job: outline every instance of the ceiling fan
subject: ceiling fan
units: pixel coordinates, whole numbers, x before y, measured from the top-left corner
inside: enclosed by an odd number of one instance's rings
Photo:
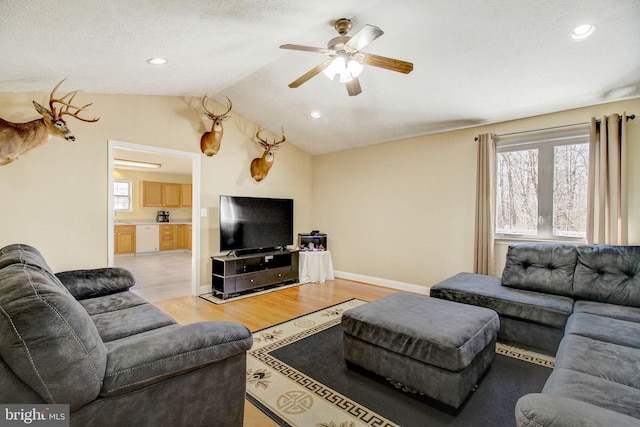
[[[338,75],[341,82],[346,84],[349,96],[355,96],[362,92],[358,77],[364,68],[363,64],[369,65],[407,74],[413,70],[413,63],[362,52],[360,50],[385,33],[380,28],[367,24],[351,37],[346,35],[353,28],[350,19],[342,18],[335,22],[334,27],[340,35],[328,41],[327,48],[320,48],[291,44],[284,44],[279,48],[320,53],[330,56],[327,60],[316,66],[288,85],[291,88],[296,88],[321,72],[332,80]]]

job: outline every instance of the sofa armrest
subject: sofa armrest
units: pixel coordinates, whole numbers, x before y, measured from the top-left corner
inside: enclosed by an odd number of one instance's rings
[[[74,270],[56,273],[55,275],[77,300],[92,298],[111,294],[128,290],[135,284],[135,278],[131,272],[123,268],[114,267],[112,268],[103,268],[83,270]]]
[[[127,341],[110,349],[107,356],[107,365],[103,386],[100,395],[106,397],[124,394],[201,368],[246,351],[252,347],[252,334],[246,327],[238,323],[223,321],[213,321],[196,323]]]
[[[535,393],[522,396],[517,402],[515,410],[516,423],[518,427],[574,426],[579,427],[614,427],[639,426],[640,420],[618,412],[599,407],[583,402],[556,395]]]

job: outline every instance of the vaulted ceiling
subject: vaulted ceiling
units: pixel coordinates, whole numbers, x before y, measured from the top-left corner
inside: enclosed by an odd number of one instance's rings
[[[116,0],[99,2],[92,0],[3,0],[0,18],[0,92],[48,91],[65,76],[68,87],[94,93],[194,96],[208,95],[224,105],[228,96],[233,102],[233,111],[277,133],[284,126],[289,142],[314,155],[445,131],[624,99],[640,97],[640,2],[636,0],[321,0],[189,0]],[[361,50],[414,63],[413,72],[404,74],[366,65],[359,79],[363,93],[349,97],[345,85],[319,74],[294,90],[288,84],[328,58],[324,54],[280,49],[280,45],[289,43],[324,48],[337,34],[332,23],[344,17],[352,20],[351,36],[367,23],[381,28],[385,33]],[[573,41],[568,35],[575,26],[588,23],[596,26],[595,34],[583,41]],[[164,56],[169,62],[161,67],[147,64],[148,58]],[[321,112],[321,118],[311,118],[311,111]]]

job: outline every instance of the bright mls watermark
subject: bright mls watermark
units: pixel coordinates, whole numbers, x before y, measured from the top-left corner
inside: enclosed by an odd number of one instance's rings
[[[69,404],[0,404],[0,427],[27,426],[50,427],[69,427]]]

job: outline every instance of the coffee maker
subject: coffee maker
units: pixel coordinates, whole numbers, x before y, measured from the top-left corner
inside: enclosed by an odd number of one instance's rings
[[[168,211],[157,211],[156,221],[159,222],[169,222],[169,218],[170,212]]]

